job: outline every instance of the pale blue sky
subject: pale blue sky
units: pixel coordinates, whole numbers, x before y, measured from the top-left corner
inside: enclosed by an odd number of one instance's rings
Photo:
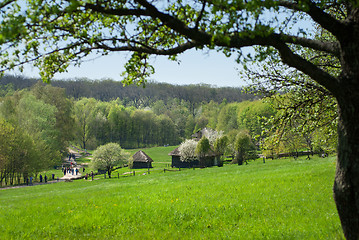
[[[245,85],[245,83],[238,74],[238,70],[241,66],[236,63],[234,57],[227,58],[222,54],[215,51],[207,52],[191,50],[179,56],[180,64],[170,61],[165,57],[156,57],[154,64],[156,72],[150,79],[159,82],[164,82],[172,84],[184,85],[204,83],[221,87],[225,86],[238,87]],[[123,67],[130,53],[112,53],[111,55],[96,58],[95,56],[85,62],[79,67],[69,67],[68,73],[60,73],[55,75],[55,79],[69,79],[78,78],[101,79],[110,78],[117,81],[123,80],[120,75],[124,69]],[[37,69],[30,66],[26,66],[23,75],[37,78],[39,77]]]

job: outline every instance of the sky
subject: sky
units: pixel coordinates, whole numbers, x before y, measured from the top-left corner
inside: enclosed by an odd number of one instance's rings
[[[221,53],[215,51],[207,52],[190,50],[179,56],[180,64],[173,62],[162,56],[155,57],[153,64],[156,72],[150,79],[156,82],[161,82],[179,85],[197,84],[204,83],[219,87],[240,87],[246,84],[241,78],[238,73],[241,66],[235,62],[235,57],[227,58]],[[121,74],[124,70],[123,67],[130,55],[122,52],[123,53],[113,53],[108,56],[104,56],[98,57],[94,55],[88,59],[79,67],[69,67],[67,73],[59,73],[55,75],[54,79],[63,79],[86,78],[94,80],[107,79],[109,78],[118,81],[122,80]],[[21,74],[28,77],[40,78],[37,69],[28,65]],[[20,74],[18,71],[14,74]]]

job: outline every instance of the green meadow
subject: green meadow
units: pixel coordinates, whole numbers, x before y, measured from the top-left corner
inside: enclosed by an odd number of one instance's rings
[[[335,157],[309,159],[301,158],[297,160],[289,159],[272,160],[267,162],[255,161],[243,166],[231,165],[201,169],[184,169],[180,171],[166,172],[154,169],[151,174],[101,179],[93,181],[80,180],[12,189],[0,190],[0,239],[302,239],[344,239],[332,195],[332,187],[335,171]]]

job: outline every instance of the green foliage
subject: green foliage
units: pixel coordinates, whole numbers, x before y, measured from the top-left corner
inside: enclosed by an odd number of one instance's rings
[[[249,131],[252,138],[258,140],[264,138],[263,133],[263,125],[267,119],[275,115],[275,111],[271,105],[263,100],[255,101],[249,103],[242,107],[240,112],[238,114],[238,120],[239,129],[246,129]]]
[[[337,115],[336,104],[331,96],[324,96],[318,93],[313,96],[308,96],[293,92],[290,93],[273,96],[271,100],[273,107],[277,109],[276,114],[271,117],[267,118],[263,134],[268,137],[264,141],[263,147],[270,152],[289,152],[294,153],[301,149],[306,149],[312,153],[326,151],[330,152],[337,147],[337,135],[336,131],[337,121]],[[311,106],[306,108],[304,104],[308,104]]]
[[[87,143],[91,138],[93,133],[92,134],[91,121],[93,120],[94,116],[93,110],[96,102],[95,99],[88,99],[84,98],[79,101],[75,102],[74,108],[75,110],[75,117],[77,128],[77,134],[80,138],[78,139],[80,143],[82,148],[84,149],[88,148]]]
[[[224,105],[220,112],[219,113],[218,119],[217,130],[223,130],[224,132],[228,132],[233,129],[238,129],[237,116],[238,107],[238,103],[229,103],[231,104]]]
[[[13,84],[8,84],[6,85],[0,85],[0,97],[8,96],[13,94],[14,92]]]
[[[30,135],[35,142],[37,142],[37,148],[43,159],[37,168],[41,169],[45,169],[52,165],[56,165],[61,159],[61,155],[60,151],[63,150],[61,143],[59,140],[59,129],[56,128],[56,107],[52,105],[44,103],[42,100],[36,99],[36,97],[29,93],[23,96],[19,101],[16,107],[16,122],[26,133]]]
[[[16,160],[11,166],[12,175],[16,173],[17,182],[24,182],[24,178],[31,175],[35,175],[45,169],[61,163],[62,154],[64,154],[68,145],[68,141],[72,138],[73,121],[72,112],[72,103],[65,97],[64,92],[60,89],[49,86],[43,86],[39,83],[29,91],[24,90],[15,92],[11,95],[2,98],[0,105],[0,117],[14,128],[14,131],[10,131],[8,138],[11,139],[16,146],[11,154]],[[11,180],[7,183],[13,184],[14,177],[7,175],[5,181]]]
[[[195,150],[196,155],[201,159],[202,158],[208,154],[211,148],[210,142],[209,142],[208,138],[204,137],[202,137],[198,143]]]
[[[73,102],[66,97],[64,89],[58,87],[54,87],[49,85],[44,85],[39,82],[31,88],[31,92],[33,93],[36,98],[41,100],[47,104],[54,105],[52,106],[56,107],[55,114],[56,122],[55,126],[58,132],[57,139],[59,146],[60,151],[67,152],[67,148],[70,140],[71,142],[74,138],[75,126],[75,120],[73,114]]]
[[[34,142],[29,135],[26,134],[23,130],[16,126],[15,126],[1,118],[0,119],[0,185],[5,181],[5,185],[19,183],[23,181],[23,179],[34,174],[38,173],[39,169],[44,166],[40,166],[40,160],[39,162],[40,153],[37,147]]]
[[[150,75],[154,73],[151,55],[168,55],[169,60],[177,61],[177,55],[189,49],[213,49],[223,52],[226,56],[237,55],[239,60],[253,59],[262,60],[269,55],[273,55],[273,48],[258,49],[259,53],[249,57],[243,57],[239,48],[250,45],[272,46],[279,48],[274,42],[279,39],[286,43],[302,44],[300,36],[306,36],[306,29],[301,28],[294,31],[296,24],[303,21],[303,15],[308,13],[309,4],[297,3],[292,6],[285,6],[278,7],[279,3],[275,1],[258,1],[226,3],[222,2],[212,2],[204,4],[198,0],[190,4],[182,1],[170,1],[166,6],[156,3],[125,1],[115,1],[101,4],[92,1],[88,2],[60,1],[56,3],[36,0],[27,2],[26,7],[19,7],[16,2],[9,5],[2,13],[3,19],[1,23],[2,42],[12,41],[14,49],[15,62],[5,62],[1,63],[12,69],[20,62],[34,62],[40,69],[41,76],[47,81],[52,78],[55,72],[64,72],[70,64],[79,65],[90,53],[95,52],[101,55],[106,55],[113,51],[132,51],[125,66],[126,70],[123,74],[125,84],[144,84]],[[269,20],[267,16],[269,11],[274,17]],[[292,14],[292,8],[299,12],[305,12]],[[282,38],[277,37],[276,32],[281,32]],[[326,8],[325,4],[319,6]]]
[[[242,131],[238,133],[235,140],[234,146],[236,154],[236,159],[239,165],[242,165],[244,161],[245,162],[247,163],[247,161],[251,155],[251,152],[253,156],[253,151],[255,151],[255,146],[252,142],[251,138],[248,132],[244,131]]]
[[[214,151],[217,153],[222,155],[227,152],[229,139],[228,136],[224,136],[217,138],[215,142],[214,143]]]

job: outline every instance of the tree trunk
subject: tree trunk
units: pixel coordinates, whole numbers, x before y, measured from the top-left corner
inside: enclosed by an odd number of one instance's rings
[[[348,102],[348,95],[345,101],[341,101],[345,98],[338,99],[339,113],[338,136],[338,144],[337,165],[334,186],[334,197],[345,237],[349,240],[359,240],[359,125],[357,122],[359,118],[359,109],[358,105],[359,101],[359,91],[353,92]]]
[[[359,240],[359,125],[357,121],[359,120],[359,26],[359,8],[353,6],[348,13],[349,15],[347,19],[350,20],[350,24],[346,25],[346,34],[342,34],[339,38],[341,52],[340,56],[341,68],[341,72],[338,81],[341,88],[331,89],[337,99],[339,119],[338,126],[338,142],[337,165],[334,186],[334,197],[345,237],[349,240]]]

